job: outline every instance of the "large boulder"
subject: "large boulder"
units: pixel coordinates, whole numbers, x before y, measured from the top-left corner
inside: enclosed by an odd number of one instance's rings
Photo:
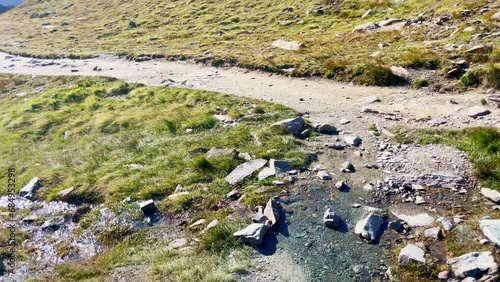
[[[495,219],[485,218],[480,221],[479,225],[483,233],[490,241],[494,243],[498,246],[500,246],[500,219]]]
[[[401,265],[405,265],[409,263],[420,263],[425,264],[426,260],[425,259],[425,255],[424,250],[423,250],[419,247],[413,244],[408,244],[407,246],[402,249],[401,250],[398,257],[398,264]]]
[[[323,216],[323,223],[328,227],[333,229],[337,229],[339,226],[341,222],[341,220],[338,214],[328,208],[325,212]]]
[[[381,236],[383,231],[383,227],[385,220],[383,216],[375,213],[374,212],[370,212],[367,217],[358,221],[356,224],[354,232],[361,237],[366,239],[370,243],[374,243],[378,242]]]
[[[280,121],[273,124],[271,125],[274,126],[282,126],[286,127],[287,132],[291,134],[297,135],[301,134],[302,130],[304,126],[304,121],[302,118],[298,117],[299,118],[293,118]]]
[[[252,160],[248,162],[246,162],[236,167],[230,174],[225,177],[225,179],[229,184],[233,185],[244,179],[246,177],[250,175],[257,170],[263,167],[267,162],[267,160],[263,159],[255,159],[257,160]]]
[[[492,253],[488,251],[482,252],[476,252],[468,253],[458,257],[448,259],[447,262],[451,267],[453,274],[458,278],[465,278],[469,277],[477,279],[482,279],[489,276],[494,278],[498,273],[498,266],[494,259]],[[495,281],[494,279],[489,281]],[[486,280],[480,280],[483,281],[488,281]]]
[[[500,192],[496,190],[486,188],[482,188],[481,190],[481,194],[493,202],[499,204],[500,202]]]
[[[32,199],[37,189],[39,189],[41,186],[40,182],[38,177],[34,177],[20,190],[19,195],[20,196],[28,199]]]
[[[234,233],[233,236],[234,236],[243,242],[251,244],[260,245],[269,227],[268,225],[261,223],[253,223],[251,224],[245,228]]]

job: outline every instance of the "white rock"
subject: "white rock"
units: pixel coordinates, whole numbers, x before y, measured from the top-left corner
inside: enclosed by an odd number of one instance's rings
[[[357,136],[346,136],[345,135],[344,140],[347,144],[355,146],[359,146],[362,142],[362,139]]]
[[[487,198],[495,203],[499,204],[500,202],[500,192],[492,189],[486,188],[482,188],[481,190],[481,194]]]
[[[480,227],[483,233],[490,241],[494,243],[498,246],[500,246],[500,219],[482,219],[479,224]]]
[[[424,204],[426,203],[425,199],[421,196],[416,196],[415,200],[415,204],[419,205]]]
[[[467,116],[474,118],[478,118],[476,117],[487,115],[491,113],[489,110],[482,106],[473,106],[475,107],[471,107],[468,111]]]
[[[453,228],[453,224],[446,218],[444,217],[440,217],[436,220],[441,223],[442,226],[445,231],[449,231]]]
[[[427,229],[424,232],[424,236],[427,238],[432,238],[430,239],[438,240],[442,238],[442,234],[441,229],[440,227],[435,227]]]
[[[318,177],[322,180],[332,180],[332,178],[326,171],[322,170],[317,173],[317,177]]]
[[[185,238],[179,238],[181,239],[176,239],[169,243],[169,247],[174,249],[178,249],[185,246],[187,243],[187,239]]]
[[[266,167],[260,171],[258,175],[258,180],[263,180],[275,175],[275,171],[274,169],[269,167]]]
[[[407,246],[402,249],[401,250],[398,257],[398,264],[401,265],[405,265],[409,263],[420,263],[425,264],[426,260],[425,259],[425,255],[424,250],[413,244],[408,244]]]
[[[267,162],[267,160],[263,159],[258,159],[247,162],[246,162],[238,166],[228,175],[227,175],[225,179],[229,184],[233,185],[244,179],[246,177],[250,175],[257,170],[263,167]]]
[[[476,252],[468,253],[458,257],[448,259],[447,262],[451,267],[452,271],[456,277],[461,278],[471,277],[478,278],[485,275],[494,275],[498,273],[498,267],[491,252],[486,251],[484,252]]]

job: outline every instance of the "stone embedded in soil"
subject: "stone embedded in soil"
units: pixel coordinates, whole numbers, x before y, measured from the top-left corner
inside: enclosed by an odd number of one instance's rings
[[[382,234],[383,230],[382,228],[385,221],[382,215],[376,214],[372,212],[368,214],[368,216],[362,219],[357,222],[355,228],[354,233],[360,236],[365,239],[370,243],[378,242]]]
[[[424,204],[426,203],[425,199],[421,196],[416,196],[415,200],[415,204],[420,205]]]
[[[65,222],[65,220],[64,216],[57,216],[47,220],[42,224],[41,229],[45,231],[50,230],[54,231],[55,230],[59,229],[61,225]]]
[[[206,222],[206,219],[200,219],[198,220],[189,226],[191,228],[201,225]]]
[[[275,170],[273,168],[269,167],[266,167],[260,171],[258,175],[258,180],[263,180],[275,175]]]
[[[317,177],[318,177],[322,180],[332,180],[332,178],[326,171],[322,170],[317,173]]]
[[[291,41],[281,40],[281,39],[273,42],[272,45],[273,47],[282,49],[287,50],[298,50],[305,47],[304,43],[302,43],[295,41]]]
[[[480,221],[479,225],[483,233],[487,238],[498,246],[500,246],[500,219],[495,219],[485,218]]]
[[[355,168],[354,167],[351,163],[347,161],[347,162],[342,163],[341,167],[340,168],[341,172],[346,173],[350,173],[355,172]]]
[[[396,221],[392,221],[389,223],[389,227],[390,227],[397,232],[400,233],[404,231],[404,227],[402,223],[400,221],[394,220]]]
[[[230,174],[225,177],[225,179],[229,184],[233,185],[244,179],[246,177],[250,175],[257,170],[263,167],[267,162],[267,160],[263,159],[257,159],[242,164],[236,167]]]
[[[442,232],[440,227],[434,227],[432,228],[426,229],[424,232],[424,236],[431,239],[436,240],[442,239]]]
[[[500,109],[500,94],[490,94],[485,96],[485,101],[486,99],[487,104],[493,107]]]
[[[173,249],[178,249],[185,246],[187,243],[187,239],[185,238],[178,238],[180,239],[176,239],[169,243],[169,247]]]
[[[468,277],[476,278],[477,279],[482,279],[479,281],[488,281],[483,278],[493,277],[498,274],[498,266],[494,259],[493,254],[489,251],[485,251],[483,252],[476,252],[468,253],[458,257],[448,259],[446,264],[449,264],[454,275],[458,278],[462,279]],[[495,281],[493,278],[491,281]]]
[[[319,124],[315,125],[315,129],[320,133],[328,134],[329,133],[333,133],[337,131],[335,127],[329,124],[327,124],[321,123],[323,124]]]
[[[446,280],[448,279],[450,275],[450,271],[446,270],[439,272],[438,277],[441,280]]]
[[[475,107],[471,107],[468,111],[467,116],[474,118],[478,118],[476,117],[487,115],[491,113],[489,110],[484,107],[480,106],[473,106]]]
[[[367,22],[369,23],[362,24],[355,27],[352,32],[366,32],[374,30],[380,27],[376,24],[372,22]]]
[[[339,190],[345,189],[343,188],[347,186],[345,182],[346,181],[338,181],[337,183],[336,181],[335,187]]]
[[[219,223],[217,219],[212,220],[200,233],[203,234],[210,230],[211,229],[215,228],[218,224]]]
[[[362,107],[360,111],[362,113],[371,113],[375,114],[379,113],[379,111],[375,109],[368,107]]]
[[[303,119],[299,117],[300,118],[295,118],[287,119],[277,122],[271,125],[272,126],[283,126],[286,128],[287,132],[294,135],[298,135],[301,133],[304,126],[304,121]]]
[[[500,192],[492,189],[486,188],[482,188],[481,190],[481,194],[493,202],[499,204],[500,202]]]
[[[405,68],[398,66],[391,66],[390,69],[392,73],[396,76],[406,79],[408,79],[410,74],[409,73]]]
[[[230,149],[226,148],[214,147],[216,148],[211,148],[206,154],[206,158],[209,159],[218,158],[229,157],[234,158],[238,155],[238,151],[234,149]]]
[[[64,201],[68,200],[69,196],[74,192],[75,188],[74,187],[70,187],[68,188],[63,190],[57,194],[57,198],[62,201]]]
[[[35,194],[37,189],[41,187],[41,185],[38,177],[34,177],[20,190],[19,195],[20,196],[29,199],[33,198],[34,194]]]
[[[423,227],[430,226],[434,223],[435,219],[433,217],[426,213],[422,213],[414,215],[407,215],[400,213],[392,211],[392,212],[395,216],[401,220],[405,221],[410,227]]]
[[[339,216],[336,212],[331,210],[328,208],[325,212],[323,216],[323,223],[328,227],[333,229],[337,229],[339,226],[341,222],[341,220]]]
[[[343,118],[338,122],[342,125],[344,125],[350,123],[350,120]]]
[[[425,259],[425,255],[424,250],[423,250],[419,247],[413,244],[408,244],[407,246],[402,249],[401,250],[398,257],[398,264],[401,265],[405,265],[411,263],[420,263],[425,264],[426,260]]]
[[[230,191],[230,192],[226,194],[226,198],[233,200],[237,200],[240,196],[240,194],[237,190],[234,190]]]

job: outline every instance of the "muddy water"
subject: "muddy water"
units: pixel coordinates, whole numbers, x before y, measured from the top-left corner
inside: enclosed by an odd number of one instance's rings
[[[286,250],[297,265],[302,267],[308,281],[366,281],[381,280],[389,264],[388,257],[389,251],[381,245],[387,246],[389,242],[387,229],[378,245],[371,245],[354,234],[354,227],[357,221],[362,218],[366,211],[363,207],[357,209],[350,206],[354,203],[360,202],[357,196],[349,192],[341,192],[333,188],[329,188],[322,185],[310,185],[304,188],[297,188],[290,197],[281,199],[286,209],[290,209],[294,212],[286,215],[287,226],[282,228],[274,243],[269,237],[261,251],[264,255],[272,253],[273,249]],[[324,226],[322,222],[323,214],[327,207],[334,210],[341,216],[343,223],[338,230],[333,230]],[[331,191],[335,194],[334,200],[329,200]]]

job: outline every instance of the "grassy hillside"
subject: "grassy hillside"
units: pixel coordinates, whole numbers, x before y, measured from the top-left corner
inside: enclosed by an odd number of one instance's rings
[[[498,22],[491,17],[498,11],[498,4],[490,4],[487,0],[445,1],[421,0],[410,0],[397,4],[387,0],[319,1],[170,1],[148,0],[75,2],[70,0],[44,1],[27,0],[22,6],[0,17],[0,48],[9,51],[47,56],[69,55],[85,56],[109,52],[137,59],[152,57],[166,57],[170,59],[190,59],[215,65],[229,64],[299,75],[316,75],[363,84],[387,85],[401,83],[388,75],[385,66],[398,65],[415,69],[438,69],[437,74],[427,75],[433,77],[443,77],[452,67],[448,59],[464,58],[475,69],[483,69],[485,65],[490,71],[478,71],[480,78],[488,74],[489,79],[479,79],[485,86],[499,87],[499,68],[493,64],[500,63],[499,37],[491,34],[499,31]],[[351,32],[355,26],[369,22],[379,22],[387,18],[400,18],[410,21],[420,14],[424,15],[421,20],[400,29],[381,28],[374,32]],[[271,43],[277,39],[294,40],[304,43],[305,48],[295,51],[274,48]],[[495,46],[481,51],[477,54],[465,54],[466,49],[480,43]],[[369,56],[377,50],[386,54],[375,59]],[[373,12],[364,19],[360,18],[369,8]],[[382,51],[379,44],[386,46]],[[466,30],[471,26],[475,31]],[[418,75],[412,81],[420,79]]]
[[[206,188],[213,192],[199,203],[203,206],[211,206],[232,189],[222,179],[236,166],[245,160],[228,156],[207,160],[204,155],[191,152],[197,149],[218,147],[238,149],[255,157],[272,158],[287,158],[300,165],[303,159],[294,139],[262,125],[274,122],[279,119],[295,116],[295,112],[285,107],[264,102],[207,92],[160,87],[147,87],[137,84],[129,84],[109,78],[38,77],[34,78],[0,75],[0,139],[3,145],[0,149],[0,170],[7,171],[8,166],[18,169],[18,189],[34,176],[40,177],[45,188],[41,190],[46,199],[53,199],[59,191],[72,186],[77,187],[76,200],[91,201],[118,201],[126,197],[141,198],[171,194],[179,183],[192,193],[185,201],[189,201],[200,196]],[[225,113],[241,122],[235,126],[225,126],[213,116],[217,114]]]

